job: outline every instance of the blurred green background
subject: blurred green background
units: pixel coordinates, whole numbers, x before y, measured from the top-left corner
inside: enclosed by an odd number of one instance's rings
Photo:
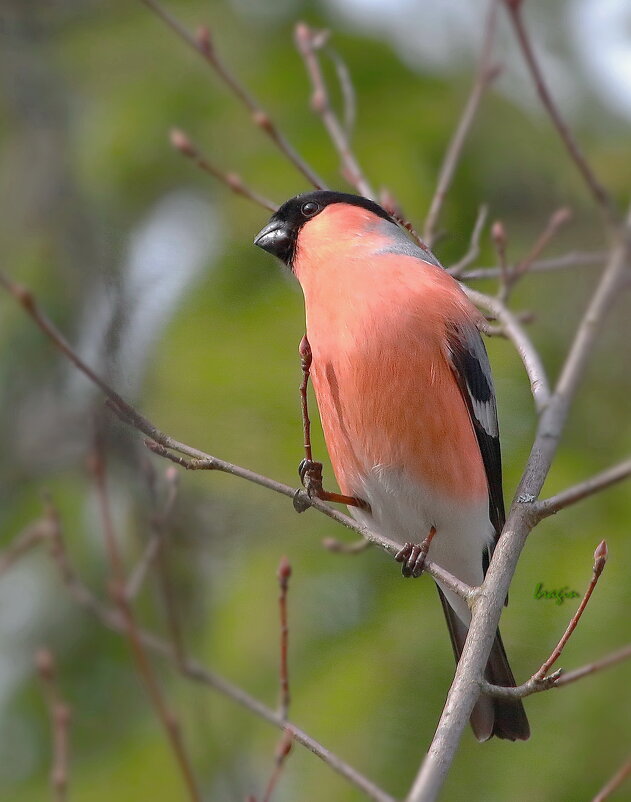
[[[225,170],[234,170],[278,203],[307,188],[206,66],[138,2],[2,2],[0,166],[2,269],[31,288],[82,355],[166,432],[211,453],[295,485],[301,452],[297,347],[304,327],[299,288],[251,241],[269,214],[213,182],[168,146],[168,130],[179,125]],[[293,565],[290,598],[291,719],[396,796],[406,793],[433,732],[454,669],[451,649],[431,579],[403,583],[397,566],[376,550],[351,558],[323,550],[321,538],[348,536],[311,510],[298,518],[288,500],[221,474],[181,474],[168,554],[188,651],[273,707],[277,696],[278,631],[276,570],[281,554]],[[343,187],[334,153],[308,103],[308,82],[291,40],[297,19],[334,29],[333,45],[349,64],[357,91],[356,151],[374,184],[394,190],[408,216],[419,225],[429,205],[442,155],[467,95],[484,5],[392,3],[382,25],[376,3],[170,1],[169,7],[189,28],[208,23],[219,51],[300,151],[333,186]],[[72,710],[70,800],[172,800],[185,798],[180,777],[122,640],[73,604],[43,549],[28,555],[0,579],[0,799],[47,799],[51,744],[47,714],[32,658],[39,647],[48,646],[58,657],[60,688]],[[154,465],[161,500],[167,464],[144,453],[140,439],[102,411],[102,400],[57,354],[11,299],[0,297],[0,547],[41,514],[41,493],[48,488],[61,512],[69,549],[86,582],[105,596],[106,564],[94,492],[85,465],[96,415],[105,431],[112,503],[128,566],[142,553],[152,511],[145,463]],[[570,205],[574,216],[545,255],[606,248],[599,221],[579,178],[533,98],[514,44],[502,23],[499,50],[505,71],[483,104],[445,208],[436,253],[446,265],[463,256],[480,202],[506,224],[512,261],[526,254],[555,208]],[[628,663],[563,690],[531,697],[526,704],[534,733],[529,743],[477,742],[467,731],[444,793],[445,800],[574,800],[590,798],[627,755],[631,731]],[[629,641],[630,486],[624,484],[548,520],[533,534],[516,573],[501,629],[517,678],[523,681],[541,664],[563,631],[575,606],[534,599],[535,585],[585,590],[596,544],[606,536],[611,556],[603,578],[560,664],[573,669]],[[261,796],[272,767],[277,731],[211,691],[187,682],[156,660],[162,686],[178,713],[204,797],[215,802]],[[625,117],[590,80],[595,70],[568,33],[586,2],[528,3],[526,13],[558,96],[599,176],[622,204],[628,199],[631,142]],[[545,490],[555,492],[621,459],[631,451],[629,413],[631,330],[628,299],[623,297],[607,324]],[[536,312],[531,332],[553,377],[598,275],[599,265],[531,276],[518,288],[513,307]],[[508,501],[527,456],[535,422],[528,385],[516,354],[505,340],[487,343],[497,384]],[[363,796],[301,747],[293,750],[274,800],[360,800]],[[165,632],[164,613],[155,583],[149,581],[138,606],[144,625]],[[477,267],[495,264],[487,229]],[[323,458],[325,446],[315,425],[315,453]]]

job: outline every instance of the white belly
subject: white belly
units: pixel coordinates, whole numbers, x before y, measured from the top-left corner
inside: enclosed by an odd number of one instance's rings
[[[483,551],[493,540],[494,529],[489,519],[488,498],[478,502],[458,503],[438,495],[394,468],[377,466],[359,481],[355,494],[369,502],[371,514],[354,507],[349,509],[353,517],[364,525],[399,543],[412,542],[421,543],[433,525],[437,530],[430,546],[428,558],[471,586],[479,586],[483,580]],[[470,612],[465,601],[439,583],[451,606],[466,625],[470,624]]]

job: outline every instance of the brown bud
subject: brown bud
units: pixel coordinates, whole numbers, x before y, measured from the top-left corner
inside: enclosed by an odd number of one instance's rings
[[[273,125],[268,115],[264,111],[260,110],[256,110],[252,115],[252,119],[255,125],[256,125],[269,133],[273,132]]]
[[[277,571],[277,577],[279,582],[282,586],[286,587],[288,581],[292,573],[292,569],[287,557],[283,556],[280,561]]]
[[[506,247],[507,242],[507,238],[505,229],[502,221],[497,220],[493,224],[491,228],[491,235],[496,246],[503,249]]]
[[[295,38],[299,46],[304,48],[305,46],[309,46],[311,43],[311,31],[308,25],[301,21],[296,24],[295,29]]]
[[[212,40],[209,28],[206,26],[198,26],[195,37],[198,48],[205,56],[212,56],[213,52]]]
[[[608,549],[606,541],[602,540],[594,552],[594,565],[593,569],[595,574],[598,576],[603,570],[608,558]]]
[[[568,207],[562,207],[555,212],[554,212],[550,219],[550,226],[556,229],[568,222],[572,217],[572,210]]]
[[[188,137],[182,130],[176,128],[172,128],[169,135],[170,142],[173,147],[184,155],[190,158],[197,158],[197,151]]]
[[[37,671],[42,678],[49,680],[53,678],[55,673],[55,660],[51,650],[44,648],[40,648],[35,655],[35,663]]]

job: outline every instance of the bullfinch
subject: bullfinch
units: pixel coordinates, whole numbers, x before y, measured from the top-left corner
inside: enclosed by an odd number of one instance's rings
[[[323,190],[299,195],[283,204],[254,240],[255,244],[279,258],[296,275],[304,294],[307,336],[312,359],[310,372],[330,460],[341,491],[355,520],[406,547],[404,571],[413,572],[409,559],[419,558],[419,543],[429,544],[428,558],[471,586],[480,585],[505,521],[500,448],[495,394],[487,355],[480,333],[483,317],[429,250],[415,243],[383,208],[362,196]],[[521,701],[480,696],[470,718],[474,734],[481,742],[494,736],[511,740],[529,738],[529,725]],[[472,615],[465,601],[438,581],[438,591],[447,622],[456,661],[460,658]],[[485,671],[486,680],[501,687],[516,685],[498,630]]]

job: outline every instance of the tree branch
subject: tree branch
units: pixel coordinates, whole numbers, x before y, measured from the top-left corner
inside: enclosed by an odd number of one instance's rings
[[[565,632],[548,658],[526,683],[512,688],[506,688],[490,684],[483,679],[482,687],[485,693],[494,696],[505,698],[519,698],[558,686],[557,681],[562,677],[562,669],[548,675],[550,669],[558,659],[577,626],[606,564],[608,555],[606,543],[603,539],[594,553],[594,562],[591,581],[577,610],[571,619]]]
[[[291,722],[285,721],[282,716],[221,676],[189,658],[180,664],[172,644],[138,627],[137,634],[142,647],[160,656],[170,662],[179,674],[193,681],[210,688],[231,700],[254,715],[289,733],[293,739],[305,747],[375,802],[396,802],[393,798],[336,755]],[[106,627],[122,635],[127,636],[127,624],[120,611],[103,604],[83,582],[75,570],[68,556],[58,514],[49,501],[46,506],[46,516],[51,524],[51,557],[67,590],[78,604],[88,610]]]
[[[350,146],[349,135],[340,123],[332,108],[328,91],[323,76],[316,50],[318,46],[318,37],[322,37],[322,33],[312,31],[307,24],[301,22],[296,25],[295,32],[295,40],[297,49],[303,60],[313,88],[311,103],[313,110],[320,116],[329,135],[331,141],[341,160],[341,172],[345,179],[363,196],[374,199],[375,195],[363,172]]]
[[[50,781],[54,802],[66,802],[68,786],[69,745],[69,729],[71,717],[70,709],[61,697],[57,682],[57,668],[55,659],[51,651],[47,649],[40,649],[36,655],[35,661],[37,670],[42,684],[48,710],[52,735],[53,753]]]
[[[571,404],[608,311],[619,295],[631,272],[631,211],[626,223],[618,230],[608,263],[575,335],[555,390],[540,417],[535,440],[502,535],[499,540],[480,592],[472,606],[472,619],[467,639],[433,740],[406,802],[429,802],[437,797],[455,756],[461,736],[480,691],[480,684],[510,583],[520,555],[533,524],[529,514],[529,504],[538,497],[559,444]]]
[[[615,226],[619,220],[618,212],[609,194],[598,180],[579,147],[573,135],[562,118],[558,108],[547,87],[530,41],[529,35],[523,22],[521,12],[522,0],[503,0],[507,12],[521,50],[536,88],[538,95],[548,114],[571,159],[579,171],[598,206],[602,211],[608,224]]]
[[[571,505],[576,503],[630,477],[631,473],[631,458],[618,464],[578,484],[547,499],[534,502],[532,506],[532,510],[534,517],[538,521],[555,514]]]
[[[249,113],[254,124],[264,132],[294,167],[316,188],[323,189],[327,186],[318,175],[297,152],[277,127],[268,114],[223,63],[217,54],[208,29],[203,27],[198,30],[197,36],[192,35],[187,29],[156,0],[139,0],[158,17],[181,39],[201,56],[233,94],[245,107]]]
[[[439,173],[436,189],[429,208],[423,231],[423,238],[430,248],[435,244],[436,228],[445,199],[449,190],[465,144],[473,124],[483,96],[487,89],[500,73],[501,69],[498,65],[491,65],[490,61],[493,47],[496,23],[498,0],[491,0],[486,18],[480,57],[473,84],[461,116],[445,154]]]
[[[622,785],[627,778],[631,776],[631,756],[620,768],[601,790],[597,793],[592,802],[605,802],[611,795],[615,791]]]
[[[250,188],[239,175],[233,172],[226,173],[203,154],[199,147],[193,143],[186,133],[175,127],[169,135],[171,145],[183,155],[193,161],[200,169],[209,174],[225,185],[233,192],[272,212],[277,211],[278,205]]]
[[[548,405],[550,398],[550,389],[545,369],[538,353],[527,334],[521,326],[515,316],[500,299],[489,296],[462,285],[465,292],[474,303],[490,312],[500,323],[503,331],[515,347],[522,361],[529,379],[531,390],[537,411],[541,414]]]

